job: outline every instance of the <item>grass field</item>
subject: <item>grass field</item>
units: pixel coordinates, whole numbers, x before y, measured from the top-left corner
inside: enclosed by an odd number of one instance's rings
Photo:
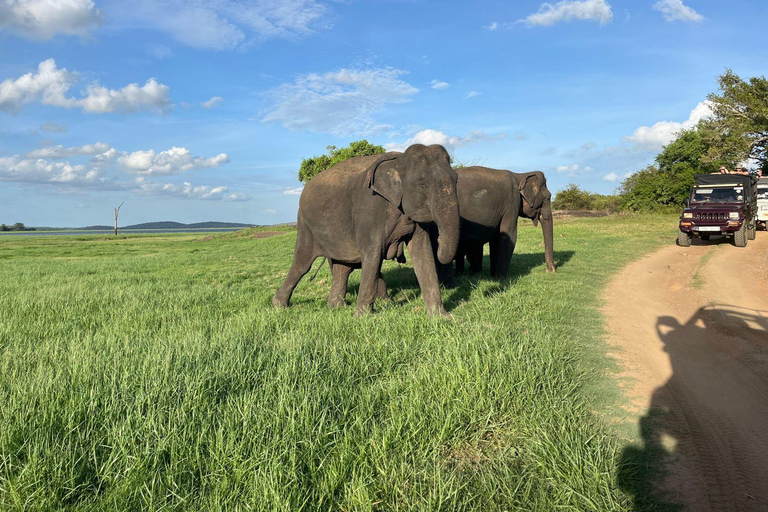
[[[542,511],[631,510],[633,500],[617,484],[619,454],[627,442],[612,425],[610,412],[618,399],[605,352],[599,308],[603,287],[614,272],[639,255],[674,240],[676,224],[673,216],[623,216],[555,221],[555,252],[558,274],[545,274],[541,231],[523,220],[510,279],[496,282],[485,275],[460,278],[460,288],[443,292],[451,320],[427,319],[412,268],[388,262],[383,270],[393,301],[376,305],[377,312],[359,320],[352,317],[360,272],[353,274],[347,309],[328,310],[325,303],[331,280],[326,266],[314,282],[301,281],[288,311],[273,310],[269,302],[291,263],[295,231],[264,239],[241,233],[209,236],[184,234],[125,237],[12,237],[0,239],[0,510],[341,510],[503,510]]]

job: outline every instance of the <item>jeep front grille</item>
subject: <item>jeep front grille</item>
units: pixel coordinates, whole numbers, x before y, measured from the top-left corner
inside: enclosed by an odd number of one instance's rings
[[[706,212],[704,213],[695,213],[694,218],[697,221],[713,222],[720,221],[727,221],[728,217],[727,213]]]

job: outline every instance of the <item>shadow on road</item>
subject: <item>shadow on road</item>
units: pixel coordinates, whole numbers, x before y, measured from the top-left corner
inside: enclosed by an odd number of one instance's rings
[[[621,457],[618,474],[619,486],[633,498],[635,510],[662,511],[684,510],[678,502],[686,503],[686,510],[768,511],[768,311],[724,305],[701,307],[684,325],[671,315],[657,318],[656,330],[671,363],[672,375],[666,383],[654,391],[648,413],[638,421],[643,445],[627,447]]]

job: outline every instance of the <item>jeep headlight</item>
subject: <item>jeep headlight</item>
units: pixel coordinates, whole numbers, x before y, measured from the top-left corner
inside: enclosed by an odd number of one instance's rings
[[[683,214],[683,218],[686,219],[692,219],[693,217],[693,213],[691,212],[684,212]]]
[[[729,212],[729,219],[734,220],[738,220],[739,218],[739,212]]]

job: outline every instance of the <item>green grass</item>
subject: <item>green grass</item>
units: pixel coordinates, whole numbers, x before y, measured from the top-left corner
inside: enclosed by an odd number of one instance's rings
[[[634,498],[618,487],[620,453],[628,443],[605,420],[616,396],[602,339],[604,334],[599,309],[604,286],[612,274],[639,255],[674,240],[676,225],[673,216],[621,216],[560,221],[555,232],[557,275],[545,274],[541,231],[523,220],[510,279],[496,282],[484,275],[460,278],[460,288],[443,292],[451,320],[427,319],[411,267],[387,262],[383,270],[393,301],[376,305],[377,312],[358,320],[352,317],[360,273],[353,273],[347,309],[328,310],[325,303],[331,280],[326,266],[314,282],[301,281],[288,310],[274,310],[269,302],[291,263],[295,232],[256,240],[248,232],[202,238],[199,234],[110,237],[7,237],[0,244],[0,510],[404,510],[504,510],[539,511],[632,510]]]

